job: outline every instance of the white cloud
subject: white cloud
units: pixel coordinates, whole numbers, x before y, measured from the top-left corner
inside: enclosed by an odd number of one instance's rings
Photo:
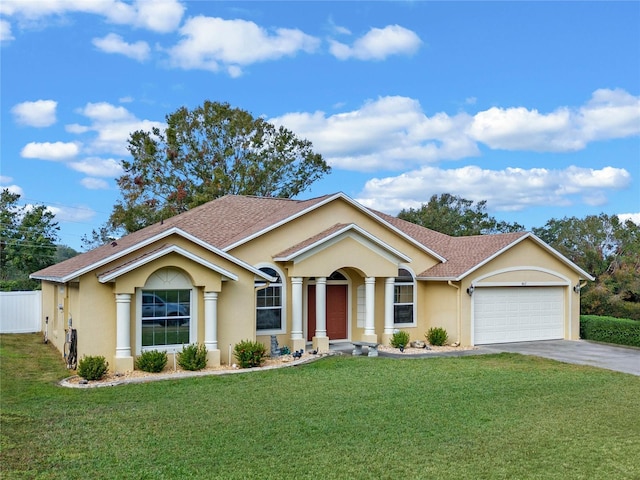
[[[371,171],[378,169],[404,169],[408,167],[444,159],[456,159],[479,155],[477,144],[464,135],[464,130],[470,119],[465,113],[451,117],[446,114],[439,114],[429,117],[425,115],[418,101],[405,97],[394,96],[381,98],[368,102],[358,110],[326,116],[323,112],[307,113],[292,113],[268,120],[274,124],[283,125],[301,137],[309,139],[314,144],[314,148],[325,156],[328,162],[335,167],[352,170]]]
[[[277,125],[283,125],[301,137],[309,139],[330,164],[338,168],[361,171],[388,170],[403,170],[428,163],[479,156],[481,143],[492,149],[510,150],[568,152],[584,149],[589,142],[640,135],[640,98],[619,90],[598,90],[584,107],[576,109],[561,106],[549,115],[523,108],[491,108],[472,115],[462,112],[451,115],[441,112],[428,117],[417,100],[398,96],[383,97],[367,102],[358,109],[330,115],[320,111],[288,113],[268,120]]]
[[[53,100],[38,100],[36,101],[28,101],[15,105],[11,110],[17,123],[28,126],[35,127],[47,127],[53,125],[56,121],[56,114],[57,102]]]
[[[93,177],[102,177],[113,178],[122,175],[123,171],[120,161],[113,159],[106,159],[95,157],[90,157],[81,161],[68,163],[72,169]]]
[[[471,138],[485,144],[493,149],[516,150],[526,150],[542,152],[561,152],[581,150],[591,141],[626,137],[640,134],[640,97],[636,97],[622,90],[601,89],[594,92],[591,99],[582,107],[575,109],[560,107],[551,113],[543,114],[534,109],[530,110],[523,107],[507,108],[492,107],[488,110],[477,113],[468,131]]]
[[[396,55],[400,54],[409,55],[414,54],[421,47],[422,42],[416,33],[398,25],[390,25],[383,28],[372,28],[363,36],[359,38],[350,46],[344,43],[333,41],[330,42],[330,52],[337,58],[341,60],[346,60],[352,58],[360,60],[382,60],[392,55]]]
[[[91,220],[96,216],[96,212],[90,207],[81,205],[76,207],[68,206],[48,206],[47,209],[53,213],[58,221],[62,222],[85,223]]]
[[[618,214],[620,221],[625,222],[630,219],[634,224],[640,225],[640,212],[636,213],[628,213]]]
[[[84,153],[91,154],[101,154],[128,155],[127,145],[130,134],[138,130],[151,131],[153,127],[164,128],[164,123],[147,120],[140,120],[123,106],[116,106],[103,101],[98,103],[89,103],[77,112],[90,119],[90,125],[71,124],[66,127],[67,131],[73,133],[93,133],[97,134],[94,138],[88,141],[84,149]]]
[[[90,190],[105,190],[109,188],[109,184],[105,180],[91,177],[87,177],[80,180],[81,185]]]
[[[498,211],[519,211],[531,206],[568,205],[581,201],[586,204],[603,204],[605,199],[604,192],[608,190],[619,190],[629,187],[632,176],[624,169],[608,167],[598,170],[572,166],[562,170],[556,170],[541,168],[526,169],[518,168],[507,168],[503,170],[495,170],[483,169],[477,166],[468,166],[455,169],[442,169],[434,167],[426,167],[394,177],[369,179],[357,200],[367,206],[394,214],[404,208],[416,208],[428,201],[432,195],[448,192],[476,202],[486,200],[489,208]],[[594,197],[600,200],[593,203]]]
[[[252,22],[238,19],[234,20],[227,20],[220,18],[199,16],[188,19],[180,30],[183,39],[168,51],[171,66],[187,69],[199,69],[217,72],[223,70],[233,77],[240,76],[242,67],[248,65],[294,55],[301,51],[312,52],[316,50],[319,44],[319,40],[296,29],[280,29],[270,32]]]
[[[70,159],[78,155],[80,149],[78,143],[64,142],[52,142],[54,143],[46,142],[41,143],[37,142],[29,142],[21,151],[21,156],[24,158],[32,158],[46,160],[61,161]]]
[[[150,53],[150,48],[147,42],[141,41],[130,43],[125,42],[121,36],[113,33],[111,33],[102,38],[95,38],[91,41],[97,48],[107,53],[118,53],[138,61],[141,62],[147,59]]]
[[[15,16],[25,25],[54,16],[62,16],[76,12],[93,14],[103,16],[108,22],[121,25],[128,25],[153,31],[163,33],[171,32],[177,29],[180,24],[185,9],[184,5],[177,0],[136,0],[131,3],[118,0],[51,0],[43,1],[3,0],[0,4],[0,13],[7,16]]]
[[[606,89],[599,89],[594,92],[590,101],[579,110],[577,121],[586,140],[590,141],[615,138],[621,138],[640,134],[640,97],[636,97],[621,89],[612,90]]]
[[[23,190],[20,186],[13,184],[9,184],[13,181],[13,177],[4,176],[0,175],[0,189],[7,189],[10,193],[17,194],[23,197],[24,193]]]
[[[7,21],[3,19],[0,19],[0,42],[6,42],[14,40],[15,38],[12,33],[11,24]]]

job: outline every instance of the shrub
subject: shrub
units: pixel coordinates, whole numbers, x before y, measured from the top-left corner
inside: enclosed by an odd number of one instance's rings
[[[587,315],[580,316],[580,337],[584,339],[602,342],[624,345],[640,347],[640,321],[625,319]]]
[[[443,328],[439,327],[434,327],[429,329],[425,336],[430,345],[437,346],[441,346],[445,345],[448,339],[447,331]]]
[[[399,330],[394,332],[390,340],[391,347],[403,349],[408,345],[410,340],[410,336],[408,332],[403,331]]]
[[[108,371],[108,363],[103,356],[84,356],[79,362],[77,371],[78,375],[88,381],[101,379]]]
[[[161,372],[167,364],[167,353],[163,351],[153,350],[143,352],[136,360],[135,367],[140,370],[147,372],[156,373]]]
[[[182,351],[177,353],[177,361],[180,366],[181,367],[186,370],[194,371],[203,369],[206,365],[207,361],[207,350],[205,344],[191,344],[184,347]]]
[[[234,350],[234,355],[238,362],[241,368],[248,368],[261,366],[264,360],[266,353],[266,347],[261,343],[248,340],[244,340],[235,345]]]
[[[289,347],[285,345],[286,346],[282,346],[280,350],[281,350],[281,355],[287,355],[291,354],[291,351]]]

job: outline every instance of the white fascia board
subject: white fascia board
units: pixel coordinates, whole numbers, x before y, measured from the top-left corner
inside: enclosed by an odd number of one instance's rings
[[[171,245],[139,260],[140,261],[133,262],[106,275],[102,275],[98,277],[100,283],[107,283],[124,274],[170,253],[176,253],[208,268],[222,275],[224,280],[229,279],[234,281],[238,281],[238,276],[198,256],[193,254],[182,248],[175,245]]]
[[[594,281],[596,278],[581,268],[559,252],[538,237],[534,233],[529,233],[529,237],[535,241],[544,248],[551,253],[568,266],[576,271],[587,280]]]
[[[350,224],[333,233],[291,254],[284,257],[277,257],[273,259],[276,261],[290,261],[316,249],[317,249],[324,244],[327,244],[333,240],[338,240],[347,236],[355,237],[355,235],[349,235],[353,230],[361,236],[378,247],[390,253],[394,256],[408,263],[411,263],[411,258],[387,244],[355,224]]]
[[[242,267],[260,277],[270,281],[276,281],[272,277],[241,260],[227,253],[176,227],[172,227],[154,236],[148,238],[130,247],[87,266],[63,277],[56,277],[50,281],[62,283],[66,283],[82,275],[92,271],[144,247],[174,234],[181,236],[206,249],[211,252],[216,254]],[[42,280],[45,278],[33,277]]]
[[[272,230],[306,214],[339,198],[342,199],[373,219],[411,243],[419,249],[434,257],[444,263],[446,259],[389,223],[377,215],[342,192],[338,192],[324,200],[313,205],[262,230],[244,238],[222,249],[227,252]]]

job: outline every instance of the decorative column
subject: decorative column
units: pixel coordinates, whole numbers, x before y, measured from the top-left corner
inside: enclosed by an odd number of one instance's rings
[[[382,343],[386,345],[392,337],[394,328],[394,305],[395,283],[395,277],[389,277],[385,279],[385,291],[384,330],[382,338]]]
[[[302,320],[302,308],[303,304],[302,299],[302,289],[303,281],[302,277],[291,277],[292,291],[292,328],[291,332],[292,350],[295,351],[302,349],[303,351],[305,348],[306,342],[303,337]]]
[[[131,317],[130,313],[131,309],[131,294],[116,294],[116,349],[114,361],[114,367],[116,372],[133,371],[134,363],[131,348]]]
[[[204,343],[207,350],[207,366],[220,366],[220,351],[218,347],[217,326],[217,310],[218,292],[208,292],[204,292]]]
[[[361,340],[368,342],[377,343],[377,336],[375,332],[375,277],[367,277],[365,280],[365,323],[363,339]]]
[[[327,337],[326,324],[326,289],[327,281],[326,277],[320,277],[316,279],[316,328],[315,335],[312,339],[314,349],[318,351],[329,351],[329,338]]]

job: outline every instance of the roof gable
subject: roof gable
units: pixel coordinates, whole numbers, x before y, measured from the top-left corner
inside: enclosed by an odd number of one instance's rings
[[[99,274],[98,279],[100,283],[106,283],[114,280],[123,275],[155,260],[171,253],[176,253],[197,263],[221,275],[223,280],[229,280],[238,281],[238,276],[229,271],[214,264],[174,244],[166,244],[149,252],[146,252],[138,257],[127,261],[108,270]]]
[[[365,245],[370,249],[378,251],[384,256],[389,258],[393,257],[395,261],[410,262],[411,258],[397,250],[364,230],[355,224],[337,224],[274,256],[274,261],[294,261],[303,259],[334,244],[347,237],[355,239],[360,243]]]

